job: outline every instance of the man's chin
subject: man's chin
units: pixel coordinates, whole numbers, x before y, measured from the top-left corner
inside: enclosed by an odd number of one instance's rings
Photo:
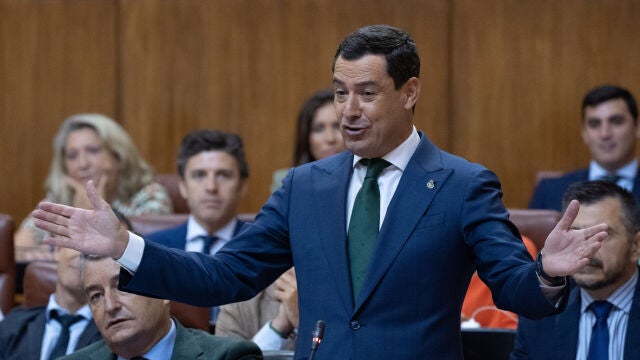
[[[594,274],[580,274],[573,276],[574,281],[582,288],[589,290],[596,290],[601,288],[610,283],[607,279],[602,276],[598,276]]]

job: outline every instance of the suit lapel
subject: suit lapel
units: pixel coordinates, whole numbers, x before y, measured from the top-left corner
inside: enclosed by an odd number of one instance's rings
[[[38,349],[38,359],[41,355],[42,349],[42,340],[44,335],[44,331],[46,326],[46,308],[43,308],[43,311],[36,318],[32,327],[36,331],[27,331],[27,337],[28,349]]]
[[[638,173],[637,173],[634,179],[632,191],[633,194],[635,195],[636,199],[640,199],[640,172]]]
[[[566,309],[561,313],[555,316],[554,315],[555,329],[555,344],[553,344],[558,359],[576,359],[580,311],[581,303],[580,305],[579,286],[574,286],[569,297]]]
[[[111,350],[103,340],[102,345],[102,346],[90,355],[91,359],[96,360],[115,360],[117,359],[117,355],[113,354]]]
[[[377,242],[371,262],[376,266],[371,266],[355,305],[355,312],[359,309],[385,275],[389,268],[404,246],[416,226],[425,215],[432,201],[451,173],[451,169],[443,169],[439,150],[422,135],[421,141],[403,173],[395,193],[389,205]]]
[[[640,349],[640,281],[637,281],[635,290],[627,326],[627,332],[625,336],[624,355],[625,360],[635,358],[639,355],[637,353]]]
[[[177,320],[173,319],[176,326],[176,337],[173,352],[170,359],[182,360],[183,359],[195,359],[203,355],[204,353],[199,343],[194,338],[189,335],[187,331]]]
[[[339,293],[346,311],[350,313],[353,307],[353,303],[346,243],[346,203],[347,191],[352,172],[353,155],[347,152],[337,155],[341,158],[331,163],[336,165],[322,167],[315,165],[312,169],[312,183],[316,211],[315,218],[318,222],[318,235],[323,247],[325,257],[331,271]]]
[[[93,319],[91,319],[80,336],[76,345],[75,350],[80,349],[100,339],[101,336],[97,328]]]

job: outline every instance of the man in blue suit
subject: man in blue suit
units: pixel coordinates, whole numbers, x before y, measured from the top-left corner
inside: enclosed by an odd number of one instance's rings
[[[296,359],[306,358],[316,321],[326,322],[324,337],[314,359],[462,359],[460,339],[460,317],[462,301],[474,269],[491,289],[497,306],[534,318],[545,316],[561,309],[565,298],[565,277],[586,266],[606,234],[604,224],[580,230],[569,229],[580,205],[574,201],[549,237],[537,263],[532,262],[501,201],[502,194],[497,176],[485,168],[440,150],[413,126],[414,109],[420,93],[419,58],[413,39],[406,32],[386,25],[372,25],[357,30],[342,41],[334,56],[333,71],[336,110],[348,151],[292,169],[283,182],[283,186],[271,196],[255,220],[213,257],[169,249],[126,232],[114,221],[109,206],[97,196],[92,182],[86,186],[95,211],[42,202],[34,213],[37,226],[57,234],[47,242],[77,248],[85,252],[112,256],[122,265],[120,286],[127,291],[188,302],[197,305],[215,305],[251,298],[294,264],[298,281],[299,319]]]
[[[215,253],[237,234],[245,223],[237,219],[237,206],[246,193],[249,173],[248,165],[245,157],[242,139],[238,135],[211,130],[195,130],[184,137],[178,154],[177,169],[180,179],[179,188],[181,195],[185,198],[190,209],[190,215],[187,222],[176,227],[150,234],[147,239],[168,247],[211,254]],[[214,307],[211,314],[210,323],[214,327],[219,309]]]
[[[56,248],[55,253],[57,265],[55,293],[51,294],[46,305],[31,307],[20,306],[9,312],[0,324],[0,359],[6,360],[37,359],[55,359],[100,340],[101,336],[94,321],[84,293],[82,289],[80,270],[80,253],[72,249]]]
[[[520,319],[515,346],[511,359],[538,359],[542,360],[581,359],[594,360],[637,359],[640,351],[640,284],[638,280],[638,259],[640,255],[640,215],[637,202],[632,194],[608,181],[591,181],[571,185],[564,196],[565,207],[570,200],[579,200],[581,207],[572,227],[579,229],[603,222],[609,225],[609,235],[588,266],[572,276],[574,281],[566,309],[563,313],[539,320]],[[597,309],[600,303],[606,311],[603,315],[602,328],[598,330]],[[608,338],[599,349],[599,330]]]
[[[589,149],[592,159],[588,169],[580,169],[569,173],[557,178],[542,179],[535,189],[534,194],[529,204],[529,208],[561,210],[562,196],[570,184],[590,180],[607,179],[632,192],[640,200],[640,176],[638,176],[638,161],[636,157],[636,141],[640,136],[640,128],[638,124],[638,112],[636,100],[629,91],[621,87],[604,85],[594,88],[585,95],[582,104],[582,138]]]

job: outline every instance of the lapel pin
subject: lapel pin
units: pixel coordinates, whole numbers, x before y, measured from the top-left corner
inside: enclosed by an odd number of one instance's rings
[[[435,187],[435,183],[433,179],[431,179],[426,183],[426,187],[429,189],[434,189]]]

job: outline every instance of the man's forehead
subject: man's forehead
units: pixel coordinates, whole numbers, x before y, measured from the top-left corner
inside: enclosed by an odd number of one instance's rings
[[[238,166],[236,159],[230,154],[222,150],[206,150],[208,151],[203,151],[189,158],[186,164],[186,168],[190,170],[197,169],[216,169],[221,167],[230,168],[237,168]]]
[[[90,260],[86,259],[85,260],[83,271],[85,280],[97,277],[108,278],[119,275],[120,267],[117,262],[110,258],[106,257],[101,259]]]

